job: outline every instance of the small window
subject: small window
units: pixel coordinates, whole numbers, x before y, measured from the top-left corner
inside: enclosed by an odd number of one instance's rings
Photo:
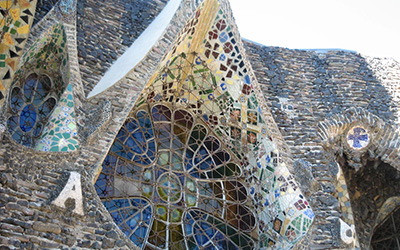
[[[49,116],[56,105],[57,101],[51,94],[52,87],[52,81],[47,75],[39,75],[32,73],[22,82],[15,84],[11,91],[9,99],[9,117],[7,121],[8,130],[13,138],[16,142],[29,147],[33,146],[36,138],[40,136],[47,121]]]

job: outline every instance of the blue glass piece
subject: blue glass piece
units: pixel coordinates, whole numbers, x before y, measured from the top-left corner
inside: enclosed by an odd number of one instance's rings
[[[361,148],[362,146],[359,140],[354,140],[353,147],[357,148]]]
[[[133,133],[132,132],[132,137],[134,138],[137,143],[136,144],[137,147],[140,147],[140,145],[144,145],[146,144],[146,140],[141,131],[139,130],[137,131]],[[137,152],[139,153],[143,151],[142,149],[141,151]],[[128,145],[130,147],[127,143],[126,145]],[[143,149],[143,146],[142,147]]]
[[[41,134],[43,127],[42,123],[37,123],[37,124],[33,131],[33,136],[36,137],[37,137]]]
[[[137,213],[136,215],[132,217],[128,220],[127,219],[127,224],[131,229],[135,229],[140,222],[140,216],[141,218],[140,213]]]
[[[154,106],[152,109],[153,120],[156,121],[171,121],[171,112],[169,108],[165,106],[161,105],[156,105],[158,106]]]
[[[147,140],[148,139],[153,138],[154,136],[153,128],[150,117],[149,118],[148,114],[143,111],[139,111],[137,115],[141,128],[144,130],[144,134]]]
[[[26,81],[23,88],[25,100],[29,102],[29,100],[30,102],[35,91],[37,79],[38,78],[36,74],[31,74],[26,80]]]
[[[125,148],[121,142],[116,140],[115,140],[112,146],[111,147],[110,151],[126,159],[129,159],[126,157],[126,153]]]
[[[138,246],[141,247],[142,243],[143,245],[143,240],[140,239],[140,237],[138,237],[134,234],[133,234],[128,238]]]
[[[280,195],[280,193],[279,189],[276,189],[274,192],[275,199],[276,197],[277,199]]]
[[[221,83],[220,88],[221,86],[221,89],[225,91],[227,88],[227,87],[226,83],[222,82],[224,83]]]
[[[132,160],[140,164],[144,165],[148,165],[155,159],[156,153],[156,145],[153,138],[153,133],[152,124],[147,113],[143,111],[138,111],[138,120],[132,119],[133,118],[128,119],[118,133],[117,138],[114,142],[111,148],[111,151],[124,158],[128,160]]]
[[[21,137],[21,141],[19,143],[25,146],[30,147],[32,146],[32,138],[30,136],[24,135],[22,136]]]
[[[14,116],[10,117],[7,121],[7,126],[10,133],[16,129],[18,125],[18,116]]]
[[[142,247],[146,240],[147,231],[149,230],[149,226],[152,218],[152,211],[151,207],[146,200],[138,198],[130,200],[132,206],[125,208],[136,213],[127,220],[127,224],[131,229],[130,238],[138,247]]]
[[[124,144],[126,146],[131,150],[139,154],[143,153],[143,146],[142,148],[143,143],[143,142],[139,140],[135,140],[131,137],[128,137]],[[139,132],[131,135],[133,136],[133,137],[141,139],[139,138],[141,137],[137,135],[142,133]],[[141,143],[142,145],[140,145]]]
[[[196,64],[199,65],[203,62],[202,61],[200,57],[197,57],[195,61]]]
[[[124,142],[126,139],[128,135],[128,133],[124,126],[119,130],[119,131],[116,137],[118,140]]]
[[[101,197],[107,197],[113,194],[113,176],[105,175],[103,174],[104,173],[100,174],[95,184],[96,191],[100,198]]]
[[[103,166],[102,172],[105,173],[111,173],[113,169],[114,166],[116,166],[117,158],[115,156],[108,154],[107,155],[104,161],[103,162],[102,166]]]
[[[315,216],[312,210],[308,208],[304,213],[305,215],[311,219],[313,219]]]
[[[13,112],[16,113],[21,110],[24,104],[24,102],[22,96],[21,90],[17,87],[16,87],[12,89],[10,101],[10,106]]]
[[[113,212],[110,212],[111,215],[114,221],[117,225],[121,223],[122,221],[122,219],[120,215],[117,211]]]
[[[149,158],[153,160],[155,157],[156,145],[153,139],[152,141],[148,142],[148,149],[147,154]]]
[[[226,43],[224,42],[228,41],[229,37],[227,33],[226,32],[222,32],[219,36],[219,40],[223,43]]]
[[[218,248],[217,248],[210,243],[211,244],[209,244],[203,248],[201,249],[208,250],[218,250]]]
[[[18,128],[12,135],[12,137],[16,142],[21,143],[23,138],[22,130],[21,132]]]
[[[367,141],[368,139],[368,135],[366,134],[362,134],[364,135],[361,135],[357,138],[362,141]]]
[[[197,223],[193,228],[195,237],[197,244],[201,247],[209,243],[210,239],[213,235],[213,232],[215,232],[210,226],[203,222],[200,222],[201,226],[200,227]],[[208,226],[208,230],[203,230],[203,228],[206,224]],[[211,237],[209,236],[211,233]]]
[[[203,160],[207,157],[209,153],[208,152],[205,148],[206,147],[202,146],[201,147],[197,153],[194,159],[194,164],[197,164]]]
[[[249,75],[245,75],[244,82],[247,84],[251,84],[251,81]]]
[[[20,115],[20,127],[23,132],[27,132],[31,130],[35,125],[37,119],[37,115],[35,107],[31,104],[25,106]]]
[[[54,98],[50,97],[38,108],[38,111],[39,119],[44,119],[48,117],[50,115],[54,108],[56,104],[56,100]]]
[[[208,157],[208,158],[204,160],[204,161],[200,163],[198,167],[202,170],[207,170],[211,169],[212,166],[216,166],[215,165],[210,157]]]
[[[194,238],[196,242],[201,249],[208,246],[210,239],[216,244],[219,249],[238,249],[249,250],[253,249],[254,243],[252,239],[245,234],[237,234],[237,229],[236,229],[221,219],[216,217],[201,210],[197,209],[190,209],[185,217],[183,221],[185,225],[184,229],[189,241]],[[227,245],[227,248],[223,247]]]
[[[193,227],[194,221],[192,217],[189,213],[186,214],[186,218],[185,229],[186,235],[191,235],[193,232]]]
[[[39,80],[38,82],[37,80],[36,90],[34,94],[33,104],[37,106],[42,102],[49,93],[51,88],[51,84],[49,85],[50,84],[46,81],[43,81],[43,82]],[[49,79],[48,81],[50,81]]]
[[[128,132],[131,133],[133,133],[137,128],[138,130],[139,126],[136,120],[132,119],[131,119],[127,120],[127,121],[124,126],[126,127]]]

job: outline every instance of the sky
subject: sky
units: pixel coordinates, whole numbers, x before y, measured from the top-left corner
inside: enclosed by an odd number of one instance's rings
[[[391,57],[400,62],[400,0],[230,0],[231,7],[242,38],[247,39],[268,46],[276,46],[294,49],[341,49],[355,51],[364,55],[380,57]]]

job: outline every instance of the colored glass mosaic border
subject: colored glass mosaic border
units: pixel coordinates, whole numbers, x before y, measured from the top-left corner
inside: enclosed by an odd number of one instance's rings
[[[339,170],[339,177],[337,185],[336,190],[337,197],[339,202],[339,206],[342,213],[342,217],[343,221],[347,223],[349,226],[354,225],[354,220],[353,213],[350,201],[347,185],[342,170]]]

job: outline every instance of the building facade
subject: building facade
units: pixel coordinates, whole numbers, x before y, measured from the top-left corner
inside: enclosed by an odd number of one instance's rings
[[[399,106],[400,64],[391,58],[373,58],[346,51],[305,51],[263,46],[240,38],[228,0],[174,0],[130,1],[63,0],[55,1],[30,0],[1,1],[2,31],[0,50],[0,139],[0,248],[5,249],[400,249],[398,230],[400,224]]]

